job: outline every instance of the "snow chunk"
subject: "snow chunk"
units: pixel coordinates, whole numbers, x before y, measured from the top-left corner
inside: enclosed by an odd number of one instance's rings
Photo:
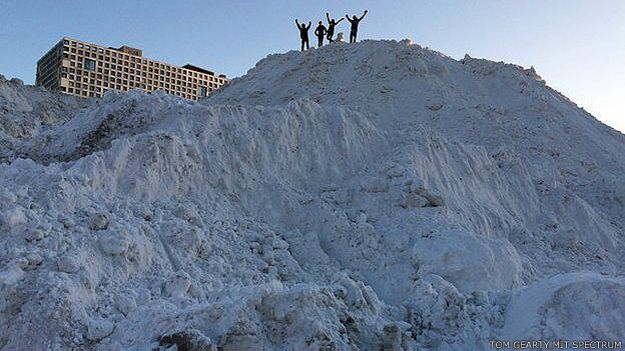
[[[108,228],[110,221],[110,214],[106,213],[97,213],[92,217],[91,222],[90,228],[93,230],[104,230]]]
[[[88,325],[87,335],[86,335],[89,340],[97,342],[107,337],[113,333],[115,327],[114,323],[107,320],[101,319],[94,319],[89,322]]]
[[[476,236],[470,233],[457,231],[446,231],[433,236],[429,236],[419,239],[413,248],[413,258],[419,266],[419,272],[423,274],[432,273],[440,276],[452,283],[459,289],[463,291],[510,289],[519,285],[522,271],[521,259],[512,245],[506,239],[489,239]]]
[[[110,255],[122,255],[128,250],[129,246],[129,242],[127,237],[127,233],[123,230],[109,230],[99,235],[99,242],[101,247],[104,252]]]
[[[165,291],[168,296],[175,297],[184,297],[188,292],[191,285],[191,278],[188,273],[183,271],[179,271],[171,276],[165,283]]]
[[[569,273],[542,280],[527,287],[514,294],[506,312],[506,321],[501,334],[503,338],[522,339],[605,340],[620,340],[625,333],[625,315],[621,312],[625,310],[625,281],[619,278],[614,278],[593,273]]]
[[[26,224],[28,220],[25,211],[22,207],[16,206],[18,207],[13,207],[5,211],[2,217],[2,221],[5,228],[9,230],[18,226]]]
[[[217,351],[217,346],[211,340],[210,338],[204,335],[199,331],[195,329],[188,329],[183,331],[178,332],[162,336],[160,340],[160,344],[168,347],[173,345],[177,346],[177,350],[201,351]]]
[[[59,271],[67,273],[75,273],[79,271],[81,266],[80,261],[79,263],[78,258],[72,255],[65,255],[57,259],[57,263]]]

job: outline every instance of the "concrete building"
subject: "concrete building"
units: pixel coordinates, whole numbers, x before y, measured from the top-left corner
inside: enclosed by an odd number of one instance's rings
[[[142,57],[142,50],[126,46],[118,48],[105,47],[65,37],[44,55],[37,63],[37,71],[36,84],[48,89],[82,97],[101,97],[107,90],[127,91],[131,89],[142,89],[149,92],[159,89],[171,94],[192,100],[196,100],[207,95],[214,90],[228,83],[226,76],[188,64],[181,67]]]

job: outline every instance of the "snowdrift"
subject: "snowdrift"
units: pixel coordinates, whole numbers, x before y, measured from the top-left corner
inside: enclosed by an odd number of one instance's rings
[[[625,139],[549,87],[532,69],[467,57],[459,61],[406,41],[366,41],[355,45],[338,43],[309,51],[268,56],[242,77],[198,104],[159,93],[108,93],[101,100],[79,100],[0,79],[0,223],[3,236],[0,247],[0,347],[4,349],[67,349],[308,350],[420,350],[490,349],[490,340],[529,339],[625,340],[625,287],[623,255]]]

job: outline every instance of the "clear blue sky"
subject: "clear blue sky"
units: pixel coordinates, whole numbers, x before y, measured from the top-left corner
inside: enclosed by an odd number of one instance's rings
[[[67,36],[108,46],[128,45],[143,48],[145,56],[176,64],[193,63],[232,77],[242,75],[260,59],[269,54],[297,48],[300,40],[293,19],[320,21],[327,10],[336,17],[369,9],[370,13],[361,25],[360,38],[408,39],[456,58],[468,53],[472,56],[516,63],[528,67],[533,65],[548,83],[613,127],[625,132],[625,0],[395,0],[391,1],[355,0],[331,1],[301,1],[266,0],[260,1],[162,0],[140,1],[0,0],[0,74],[33,83],[37,59],[62,37]],[[340,30],[346,31],[347,27],[342,22]]]

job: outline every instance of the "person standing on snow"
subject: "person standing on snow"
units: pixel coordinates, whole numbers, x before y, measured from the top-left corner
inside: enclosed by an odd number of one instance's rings
[[[328,12],[327,14],[326,12],[326,17],[328,21],[327,36],[328,41],[332,43],[334,42],[333,37],[335,29],[335,26],[339,24],[345,18],[342,18],[337,21],[334,20],[336,19],[331,19]]]
[[[327,29],[326,28],[322,23],[322,21],[319,21],[314,33],[317,37],[318,43],[318,47],[324,46],[323,45],[323,40],[327,33]]]
[[[369,10],[365,10],[363,15],[359,18],[355,15],[351,18],[351,20],[347,14],[345,16],[347,19],[351,24],[350,37],[350,43],[355,43],[356,41],[358,29],[358,25],[361,20],[365,17]]]
[[[309,20],[308,26],[299,23],[297,19],[296,18],[295,22],[300,32],[301,44],[301,51],[304,51],[304,46],[306,46],[307,51],[309,48],[309,43],[308,30],[309,30],[311,26],[311,22]]]

